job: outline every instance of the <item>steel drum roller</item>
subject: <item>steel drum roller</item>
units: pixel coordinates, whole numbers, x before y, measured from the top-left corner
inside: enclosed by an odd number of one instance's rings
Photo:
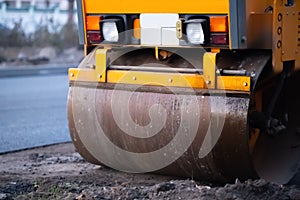
[[[300,99],[293,92],[293,85],[299,82],[299,72],[291,78],[291,86],[288,91],[289,95],[289,121],[287,130],[284,134],[273,137],[260,132],[254,149],[251,149],[249,144],[252,128],[249,124],[251,112],[255,94],[262,90],[266,94],[265,90],[258,87],[253,89],[250,94],[243,92],[234,92],[210,91],[206,89],[193,90],[144,85],[138,86],[103,83],[90,83],[74,82],[70,84],[68,100],[68,117],[71,136],[76,148],[83,157],[90,162],[109,166],[122,171],[142,173],[149,172],[186,177],[203,180],[222,182],[231,182],[238,178],[242,180],[260,177],[278,183],[287,183],[295,172],[298,165],[300,152],[295,141],[299,141],[299,135],[297,135],[297,122],[299,125]],[[262,95],[262,104],[266,104],[271,99],[272,95]],[[279,100],[277,106],[276,113],[280,113],[283,102]],[[272,86],[268,90],[272,91]]]

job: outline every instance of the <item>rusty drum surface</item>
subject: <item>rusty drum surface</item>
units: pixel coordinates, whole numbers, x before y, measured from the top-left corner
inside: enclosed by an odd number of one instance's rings
[[[248,143],[248,130],[247,119],[249,103],[249,96],[244,94],[227,96],[223,94],[210,93],[206,91],[173,91],[163,88],[150,89],[145,86],[134,91],[130,89],[122,90],[113,86],[109,87],[100,84],[94,87],[89,87],[78,84],[70,87],[68,104],[69,112],[69,122],[72,138],[76,147],[85,158],[94,163],[100,163],[119,170],[138,173],[149,172],[155,172],[172,175],[188,177],[205,180],[211,180],[224,182],[233,180],[237,178],[244,179],[257,176],[253,168]]]

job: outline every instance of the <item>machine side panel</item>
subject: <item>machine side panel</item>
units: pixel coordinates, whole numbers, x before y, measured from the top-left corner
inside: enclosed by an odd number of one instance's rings
[[[229,12],[230,18],[230,43],[231,49],[243,49],[247,48],[246,37],[246,7],[245,0],[230,0],[230,14]]]
[[[79,44],[83,45],[85,43],[84,30],[84,26],[83,13],[84,15],[83,11],[83,7],[82,0],[76,0],[77,5],[77,9],[78,25],[78,30],[79,40]]]

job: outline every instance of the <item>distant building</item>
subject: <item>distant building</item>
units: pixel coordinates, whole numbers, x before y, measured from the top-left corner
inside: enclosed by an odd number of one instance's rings
[[[30,34],[34,32],[38,29],[46,26],[50,32],[59,31],[63,25],[67,23],[69,17],[68,12],[68,6],[69,0],[0,0],[0,25],[11,29],[17,26],[21,27],[25,34]],[[77,17],[73,17],[74,23],[77,23]],[[74,15],[76,8],[76,3],[74,3]]]
[[[58,7],[62,10],[67,10],[68,8],[68,0],[0,0],[0,3],[4,3],[6,4],[8,8],[18,8],[16,9],[24,8],[28,8],[32,6],[43,9],[49,8],[53,8]]]

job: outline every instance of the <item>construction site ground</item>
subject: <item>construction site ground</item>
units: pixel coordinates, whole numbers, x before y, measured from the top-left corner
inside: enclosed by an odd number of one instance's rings
[[[132,174],[121,172],[102,166],[97,166],[86,162],[76,151],[72,143],[65,143],[8,153],[0,155],[0,200],[9,199],[115,199],[221,199],[278,199],[289,199],[300,200],[300,186],[294,185],[277,185],[261,180],[249,180],[242,182],[236,179],[235,183],[230,183],[223,185],[212,183],[202,182],[190,179],[184,179],[177,177],[172,177],[149,174]]]

